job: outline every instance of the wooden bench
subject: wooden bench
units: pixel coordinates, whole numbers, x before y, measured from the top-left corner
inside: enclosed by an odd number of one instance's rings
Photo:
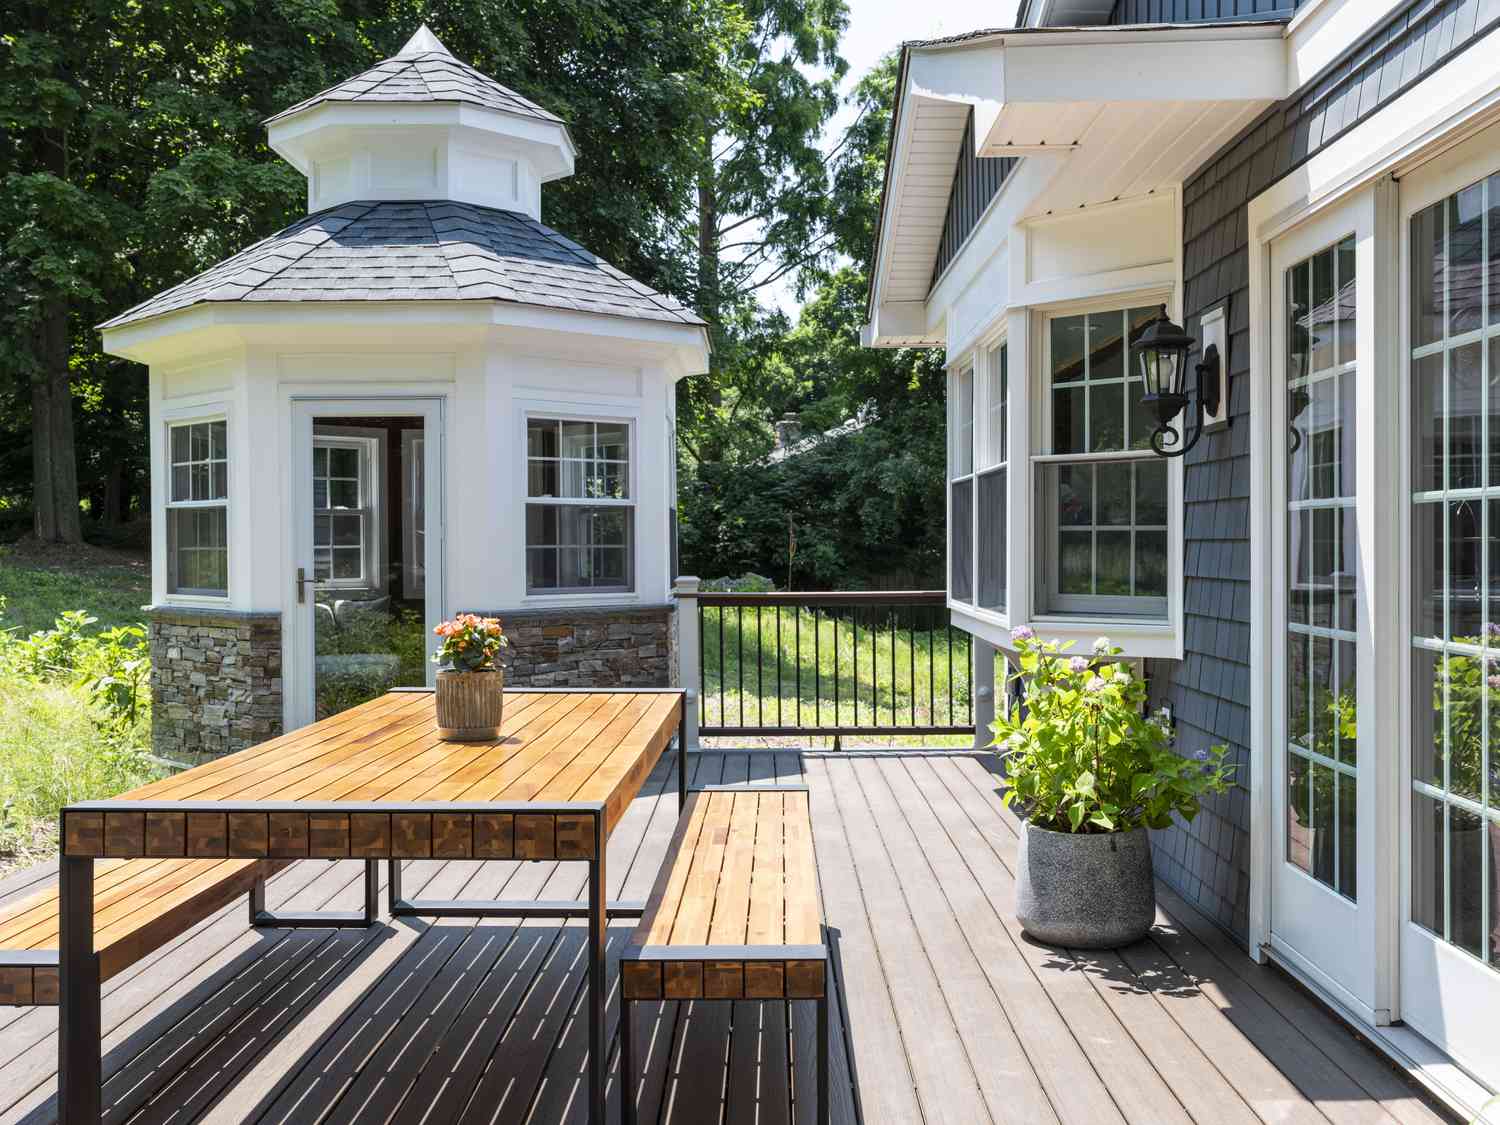
[[[828,1122],[829,972],[817,888],[808,794],[805,785],[700,788],[691,792],[643,914],[622,957],[621,1065],[624,1121],[635,1123],[635,1085],[632,1068],[630,1002],[671,1000],[814,1000],[818,1008],[818,1122]]]
[[[368,862],[365,873],[365,908],[360,911],[286,914],[267,911],[264,898],[266,878],[293,861],[277,859],[202,858],[194,859],[142,858],[125,860],[102,860],[95,864],[93,913],[94,949],[102,984],[242,895],[248,895],[250,925],[266,927],[303,926],[329,927],[373,924],[377,914],[378,865]],[[56,885],[0,910],[0,1006],[55,1005],[59,1003],[60,891]]]

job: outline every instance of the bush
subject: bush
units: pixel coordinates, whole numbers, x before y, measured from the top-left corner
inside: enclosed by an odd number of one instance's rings
[[[750,593],[764,593],[775,592],[776,588],[774,581],[764,576],[751,572],[747,572],[739,577],[725,577],[703,581],[701,588],[705,592]]]
[[[1028,626],[1011,632],[1020,658],[1017,679],[1024,688],[1024,705],[1016,704],[993,725],[1010,783],[1003,796],[1008,806],[1019,803],[1032,823],[1051,831],[1079,833],[1128,831],[1142,826],[1159,829],[1171,825],[1173,813],[1189,821],[1197,815],[1201,795],[1228,790],[1233,768],[1224,764],[1224,746],[1185,760],[1172,751],[1165,726],[1145,715],[1146,686],[1120,658],[1121,650],[1100,637],[1090,657],[1066,655],[1073,644],[1039,640]]]
[[[110,797],[152,779],[159,771],[150,757],[149,661],[143,626],[122,626],[91,635],[87,630],[95,620],[81,610],[62,614],[51,629],[37,631],[24,638],[0,629],[0,855],[27,856],[55,841],[57,812],[67,803]]]

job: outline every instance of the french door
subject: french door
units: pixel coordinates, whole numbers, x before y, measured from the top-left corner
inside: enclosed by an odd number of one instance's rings
[[[1273,951],[1363,1017],[1376,1023],[1381,1005],[1377,972],[1376,784],[1379,764],[1374,696],[1376,659],[1370,561],[1377,520],[1374,469],[1382,453],[1367,439],[1376,400],[1370,309],[1373,295],[1374,205],[1362,196],[1298,227],[1271,246],[1271,457],[1272,597],[1268,606],[1272,685],[1268,718],[1273,777],[1271,942]]]
[[[1403,507],[1407,521],[1407,627],[1402,822],[1402,924],[1400,934],[1400,1008],[1403,1019],[1482,1081],[1500,1088],[1500,159],[1494,129],[1402,179],[1400,190],[1402,294],[1401,365],[1404,375]]]
[[[284,676],[289,729],[325,718],[398,687],[431,684],[435,625],[443,618],[443,401],[436,398],[300,398],[292,401],[291,484],[291,573],[287,574],[285,620],[290,623]]]

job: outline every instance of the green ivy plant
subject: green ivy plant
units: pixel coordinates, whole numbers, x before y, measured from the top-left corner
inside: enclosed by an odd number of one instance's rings
[[[992,725],[1010,783],[1003,796],[1008,806],[1019,806],[1035,826],[1066,833],[1104,833],[1170,826],[1174,814],[1190,822],[1198,813],[1202,795],[1225,792],[1232,784],[1233,766],[1225,764],[1226,747],[1220,746],[1185,759],[1173,752],[1166,724],[1146,715],[1147,685],[1119,658],[1123,651],[1101,636],[1094,646],[1092,656],[1068,655],[1073,643],[1039,639],[1028,626],[1013,630],[1022,700]]]

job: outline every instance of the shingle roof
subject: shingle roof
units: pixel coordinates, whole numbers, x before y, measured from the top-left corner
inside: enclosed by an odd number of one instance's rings
[[[115,328],[202,303],[454,300],[491,300],[701,326],[703,320],[671,297],[653,291],[559,233],[520,213],[446,201],[442,202],[352,202],[315,213],[205,271],[102,324],[99,328]]]
[[[558,123],[563,120],[456,58],[423,26],[400,53],[267,119],[266,125],[325,102],[379,103],[450,102],[471,104],[503,112]]]

